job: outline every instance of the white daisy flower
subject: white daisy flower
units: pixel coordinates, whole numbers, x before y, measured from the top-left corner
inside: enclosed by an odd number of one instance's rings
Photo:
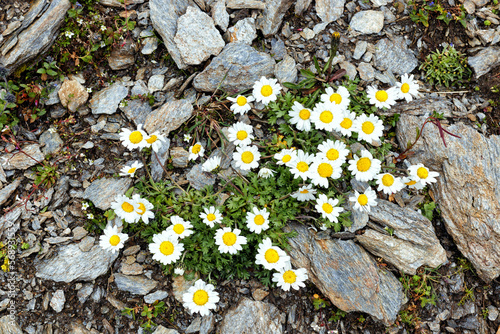
[[[334,179],[338,179],[342,174],[342,170],[341,166],[328,160],[324,159],[316,159],[310,167],[310,172],[309,177],[311,178],[311,182],[315,185],[323,187],[328,189],[329,183],[328,178]]]
[[[366,150],[361,150],[361,155],[359,158],[356,154],[353,160],[349,160],[349,164],[348,168],[352,173],[358,181],[369,181],[373,179],[379,173],[381,169],[381,161],[373,158],[372,154]]]
[[[207,159],[202,165],[202,171],[207,172],[211,172],[215,170],[220,167],[221,159],[219,156],[214,156],[214,157]]]
[[[283,150],[275,154],[274,157],[277,161],[278,159],[277,164],[280,165],[284,165],[286,164],[295,158],[297,153],[296,152],[294,149],[283,149]]]
[[[290,172],[294,175],[294,179],[300,177],[305,181],[310,177],[310,173],[309,166],[314,162],[315,156],[300,150],[298,150],[294,159],[287,163],[286,165],[290,168]]]
[[[163,144],[165,143],[165,139],[164,135],[162,135],[157,131],[152,134],[149,137],[146,141],[147,142],[149,146],[151,146],[153,151],[156,152],[158,152]]]
[[[134,200],[129,198],[124,195],[119,195],[115,197],[115,202],[111,203],[111,207],[119,218],[124,219],[128,223],[134,223],[136,222],[141,218],[137,212],[139,209],[139,204]]]
[[[346,87],[340,86],[339,86],[336,92],[334,91],[332,87],[329,87],[325,89],[325,94],[321,94],[321,101],[323,102],[332,103],[340,106],[345,110],[349,106],[350,100],[350,94]]]
[[[397,192],[404,188],[405,186],[402,182],[400,178],[396,177],[389,173],[384,173],[376,176],[375,178],[378,186],[377,191],[382,191],[386,194],[389,195]]]
[[[252,140],[254,137],[252,133],[253,129],[251,125],[246,124],[242,122],[238,122],[232,126],[228,130],[228,139],[236,145],[239,146],[246,146],[250,145]]]
[[[186,143],[187,142],[191,141],[192,137],[192,136],[188,134],[184,134],[183,139]]]
[[[242,95],[238,95],[236,98],[228,97],[227,99],[232,102],[235,102],[231,105],[230,109],[236,114],[240,114],[242,115],[246,113],[250,110],[251,110],[251,105],[248,103],[255,101],[255,98],[252,96],[246,97]]]
[[[232,230],[228,227],[223,227],[225,228],[218,229],[215,234],[215,244],[219,246],[218,248],[220,253],[224,253],[235,254],[242,249],[242,245],[247,244],[247,238],[240,235],[241,232],[242,231],[236,228]]]
[[[338,105],[331,103],[317,103],[313,110],[311,116],[311,120],[314,124],[316,129],[320,130],[331,131],[336,130],[339,126],[344,109]]]
[[[338,222],[337,218],[342,211],[344,211],[343,207],[339,207],[335,206],[340,202],[336,199],[330,198],[323,194],[319,194],[315,207],[317,211],[321,214],[323,218],[327,218],[331,222]]]
[[[215,290],[214,286],[211,284],[207,284],[200,279],[195,282],[194,286],[190,287],[187,292],[183,294],[183,306],[189,310],[191,314],[199,312],[201,316],[206,316],[210,314],[210,310],[216,308],[216,304],[219,300],[219,295]]]
[[[149,146],[146,140],[150,138],[143,129],[142,131],[142,124],[139,124],[137,130],[133,131],[129,130],[130,129],[123,128],[119,135],[123,145],[131,150],[138,148],[139,150],[143,148]]]
[[[424,188],[425,186],[420,181],[416,181],[414,180],[410,177],[403,177],[402,180],[403,184],[409,188],[412,189],[416,190],[420,190]]]
[[[107,225],[103,232],[104,234],[100,236],[100,240],[99,243],[102,249],[111,251],[113,253],[124,247],[124,243],[128,240],[128,235],[123,233],[118,233],[118,227],[116,226]]]
[[[127,176],[134,177],[135,175],[136,170],[143,167],[143,165],[141,162],[137,161],[134,161],[131,166],[124,166],[120,171],[119,175],[122,176]]]
[[[87,218],[91,220],[94,219],[94,215],[92,213],[88,213],[90,214],[87,214]]]
[[[274,174],[276,172],[268,168],[263,167],[265,168],[260,168],[259,173],[258,171],[258,176],[266,179],[273,176]]]
[[[413,165],[408,168],[410,175],[411,178],[416,181],[419,182],[424,186],[431,183],[437,182],[436,178],[437,176],[438,178],[439,174],[438,172],[429,171],[429,169],[422,164],[416,164],[418,165]]]
[[[341,166],[346,160],[349,151],[344,143],[340,141],[333,141],[328,139],[317,146],[319,151],[316,155],[316,157],[321,159],[325,159],[336,165]]]
[[[253,207],[252,211],[248,211],[246,214],[246,220],[248,229],[252,232],[259,234],[263,231],[267,230],[269,227],[269,217],[270,213],[265,209],[260,210],[255,207]]]
[[[376,192],[369,187],[364,191],[365,192],[360,194],[356,190],[354,196],[350,197],[348,201],[354,202],[354,209],[360,211],[370,212],[372,207],[377,205],[377,197]]]
[[[203,223],[204,223],[210,227],[213,228],[215,223],[221,224],[223,218],[221,214],[218,209],[217,210],[214,206],[210,206],[210,208],[204,208],[204,212],[199,215],[200,218],[203,219]]]
[[[308,278],[308,274],[305,268],[296,269],[292,269],[291,263],[287,263],[285,267],[281,269],[278,273],[274,273],[273,276],[272,281],[277,283],[277,286],[282,288],[284,291],[288,291],[292,288],[298,291],[300,287],[305,287],[305,282]]]
[[[87,93],[92,93],[92,89],[93,88],[90,87],[86,88]]]
[[[65,31],[65,33],[64,33],[67,38],[72,38],[74,35],[74,33],[70,31]]]
[[[152,243],[149,244],[149,250],[153,255],[152,259],[158,261],[164,265],[167,265],[176,262],[181,256],[184,249],[184,244],[180,243],[178,237],[167,231],[163,231],[162,233],[153,235]]]
[[[136,201],[139,205],[139,207],[136,211],[139,215],[142,220],[145,224],[148,224],[150,219],[154,219],[154,212],[151,212],[154,208],[153,204],[148,201],[147,199],[141,198],[139,194],[133,194],[132,199]]]
[[[258,251],[256,257],[256,264],[262,264],[266,270],[275,270],[279,271],[286,266],[286,264],[290,262],[290,258],[281,248],[272,245],[272,240],[268,237],[259,244]]]
[[[179,276],[184,275],[184,271],[185,272],[183,268],[179,267],[176,267],[174,270],[174,274],[179,275]]]
[[[358,132],[358,140],[365,140],[366,142],[371,143],[374,141],[378,142],[383,134],[383,130],[384,128],[383,123],[377,116],[373,115],[369,115],[361,114],[355,121],[353,126],[356,132]]]
[[[296,193],[292,194],[291,193],[291,197],[295,198],[299,201],[304,202],[302,201],[307,201],[314,200],[316,191],[312,186],[313,185],[307,185],[300,187],[298,191]]]
[[[295,101],[292,108],[289,112],[289,116],[291,117],[290,122],[291,124],[295,124],[296,128],[301,131],[306,131],[306,132],[311,130],[311,116],[312,112],[310,109],[306,108],[301,104],[299,102]]]
[[[253,96],[257,102],[261,102],[265,105],[272,101],[275,101],[277,98],[277,94],[279,94],[282,88],[278,83],[276,79],[268,79],[263,76],[260,80],[255,83],[253,87]]]
[[[243,170],[248,170],[259,167],[259,161],[261,156],[258,150],[257,146],[243,146],[236,148],[236,152],[233,153],[233,158],[235,161],[235,166]]]
[[[189,147],[189,155],[188,160],[196,160],[199,156],[203,156],[205,150],[201,143],[199,141],[192,146]]]
[[[418,92],[419,86],[419,85],[416,80],[412,79],[415,77],[414,76],[413,74],[409,76],[407,75],[409,74],[404,74],[401,78],[401,82],[397,84],[398,99],[403,99],[403,98],[408,102],[412,101],[414,97],[415,98],[419,98],[422,94]]]
[[[166,232],[170,233],[180,239],[182,239],[193,234],[193,230],[190,229],[194,226],[188,221],[186,221],[179,216],[175,215],[170,218],[172,225],[167,228]]]
[[[396,105],[396,98],[398,98],[398,93],[396,89],[392,87],[386,90],[380,90],[375,86],[367,86],[367,96],[369,99],[370,104],[374,105],[378,108],[384,108],[390,109],[392,105]]]
[[[88,209],[89,205],[87,202],[83,202],[82,205],[82,210],[84,210],[84,211]]]
[[[353,112],[348,111],[350,110],[346,110],[341,117],[342,120],[339,124],[338,131],[340,131],[342,135],[349,137],[351,136],[353,131],[355,131],[355,129],[353,125],[356,120],[356,114]]]

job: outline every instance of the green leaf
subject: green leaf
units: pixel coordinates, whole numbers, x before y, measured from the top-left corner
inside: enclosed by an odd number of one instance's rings
[[[37,70],[37,73],[42,74],[46,73],[46,70],[42,68],[41,68]]]
[[[55,70],[49,69],[45,72],[49,75],[52,76],[57,76],[57,72],[53,71]]]

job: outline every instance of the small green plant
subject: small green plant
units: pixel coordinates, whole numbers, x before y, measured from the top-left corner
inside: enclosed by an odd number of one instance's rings
[[[158,326],[152,320],[165,311],[165,304],[163,301],[157,303],[150,306],[145,303],[141,309],[140,305],[133,308],[126,308],[122,311],[122,315],[127,315],[132,316],[133,319],[136,320],[136,316],[140,311],[141,327],[147,330],[151,330],[152,328]]]
[[[319,310],[323,308],[325,308],[330,305],[330,302],[322,298],[317,294],[314,294],[312,300],[313,298],[313,306],[315,310]]]
[[[23,242],[21,246],[22,251],[23,250],[26,250],[30,248],[30,247],[29,243],[25,242]]]
[[[347,312],[345,312],[339,309],[338,309],[335,311],[332,310],[332,316],[327,320],[330,322],[337,322],[341,319],[345,317],[347,314]]]
[[[36,169],[36,175],[35,182],[37,185],[41,185],[45,187],[45,188],[49,188],[56,182],[59,177],[59,173],[57,169],[57,167],[47,163],[45,163],[41,166],[37,166]]]
[[[423,217],[424,216],[431,221],[432,221],[434,216],[433,215],[434,210],[436,207],[436,203],[434,202],[429,202],[431,203],[427,203],[423,204],[421,211],[422,210]]]
[[[51,62],[43,62],[43,66],[37,70],[37,73],[41,74],[41,79],[44,81],[48,79],[50,76],[51,78],[58,77],[62,82],[64,79],[64,75],[61,73],[59,73],[59,69],[57,65],[56,66],[57,61],[53,61]]]
[[[482,309],[482,313],[483,319],[487,319],[489,314],[489,310],[487,308],[483,308],[485,309]]]
[[[419,69],[424,71],[424,77],[430,84],[434,85],[450,87],[451,86],[460,86],[469,81],[472,73],[472,71],[467,63],[467,57],[458,51],[452,46],[447,46],[441,51],[437,50],[428,55],[424,63],[420,65]]]
[[[467,288],[467,286],[465,282],[464,284],[464,290],[465,294],[464,295],[459,302],[458,305],[464,305],[467,300],[474,301],[475,301],[475,299],[474,290],[472,289]]]
[[[409,15],[412,20],[416,23],[420,23],[426,27],[429,27],[429,21],[430,17],[435,16],[435,18],[442,21],[448,25],[452,21],[460,22],[465,29],[467,25],[466,18],[467,14],[463,6],[464,5],[450,6],[448,4],[442,5],[439,0],[429,2],[425,1],[410,1],[409,5],[413,7]]]
[[[400,280],[403,286],[404,290],[406,294],[411,300],[415,302],[419,302],[422,308],[426,306],[427,304],[436,305],[436,301],[437,297],[431,285],[431,281],[435,281],[438,277],[435,269],[428,269],[426,267],[420,275],[409,275],[403,274]]]
[[[416,314],[415,312],[410,312],[410,307],[409,309],[401,311],[399,314],[399,318],[401,322],[407,325],[412,328],[417,328],[419,325],[420,319]]]

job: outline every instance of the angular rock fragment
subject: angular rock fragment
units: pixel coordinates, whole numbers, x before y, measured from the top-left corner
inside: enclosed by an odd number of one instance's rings
[[[117,82],[109,87],[102,90],[94,94],[90,102],[90,107],[94,115],[105,114],[112,114],[116,112],[120,103],[128,94],[128,88]]]
[[[265,37],[268,37],[272,35],[276,34],[281,25],[284,16],[287,11],[294,2],[293,0],[268,0],[264,2],[266,5],[262,13],[262,16],[257,19],[257,24],[258,28],[262,31]]]
[[[500,64],[500,47],[491,46],[482,50],[473,57],[469,57],[468,60],[469,65],[473,68],[475,73],[475,77],[478,78],[482,76],[490,71],[496,66]]]
[[[379,40],[375,46],[376,51],[375,54],[375,66],[384,71],[389,70],[393,73],[401,75],[412,72],[418,66],[418,61],[414,54],[408,48],[404,38],[400,36],[391,40],[386,38]]]
[[[350,27],[355,30],[363,34],[374,34],[379,33],[382,29],[384,25],[384,15],[382,11],[367,10],[365,11],[361,11],[354,14],[350,22]]]
[[[144,129],[150,134],[156,131],[159,131],[167,136],[170,132],[175,130],[191,117],[193,110],[192,104],[186,100],[173,100],[166,103],[161,107],[152,111],[147,117],[144,123]]]
[[[149,292],[157,286],[158,282],[141,276],[131,276],[120,274],[114,274],[114,280],[119,290],[125,291],[129,292],[133,294],[144,295],[148,294]]]
[[[86,89],[76,80],[70,80],[66,79],[59,90],[58,95],[62,105],[68,108],[71,112],[75,112],[80,106],[84,105],[87,100],[89,95]]]
[[[92,182],[89,187],[86,188],[84,193],[83,198],[91,201],[97,207],[102,210],[107,210],[111,207],[111,203],[114,202],[116,196],[125,194],[125,193],[129,188],[132,184],[132,182],[130,179],[122,178],[117,179],[111,178],[101,178],[103,179],[98,179]]]
[[[17,151],[10,153],[4,154],[0,156],[0,163],[5,171],[6,170],[20,169],[24,170],[41,162],[44,160],[44,155],[40,150],[40,146],[37,144],[29,144],[21,148],[23,152]]]
[[[344,10],[345,0],[316,0],[316,11],[318,15],[324,23],[328,23],[338,20],[342,15]]]

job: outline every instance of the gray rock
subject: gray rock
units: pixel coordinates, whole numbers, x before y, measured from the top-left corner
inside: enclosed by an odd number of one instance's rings
[[[287,11],[294,2],[294,0],[266,0],[265,3],[266,5],[262,13],[262,16],[259,16],[257,20],[257,26],[263,33],[266,38],[277,33],[279,28],[281,25],[284,16]]]
[[[57,256],[41,261],[35,261],[36,277],[59,282],[64,282],[69,283],[76,280],[81,281],[91,281],[106,273],[119,254],[118,252],[113,253],[102,249],[99,245],[94,245],[89,252],[82,252],[79,248],[77,244],[70,244],[58,248]]]
[[[19,21],[14,21],[10,23],[9,23],[6,29],[2,32],[2,36],[6,36],[10,34],[14,31],[21,26],[21,22]]]
[[[188,101],[184,100],[174,100],[165,103],[162,107],[153,111],[147,116],[144,124],[144,128],[148,133],[152,133],[156,131],[159,131],[167,136],[170,132],[175,130],[191,117],[193,110],[192,104]]]
[[[295,13],[296,15],[300,15],[308,8],[312,1],[313,0],[297,0],[295,4]]]
[[[202,171],[202,164],[197,164],[190,170],[186,176],[186,178],[189,182],[191,186],[197,190],[203,189],[206,185],[214,185],[216,180],[216,176],[214,174]]]
[[[169,295],[169,293],[167,291],[159,290],[152,293],[144,296],[144,299],[145,303],[150,304],[151,304],[158,300],[159,301],[160,301],[168,297]]]
[[[499,314],[499,310],[495,306],[491,305],[487,307],[488,311],[488,320],[490,321],[494,321],[498,318]]]
[[[177,22],[177,31],[174,40],[184,63],[190,65],[198,65],[209,58],[212,55],[218,55],[225,45],[221,35],[215,27],[214,22],[209,16],[197,8],[189,6],[185,14],[180,17]]]
[[[401,35],[391,40],[386,38],[379,40],[375,46],[376,50],[375,55],[375,66],[383,71],[390,70],[392,73],[401,75],[412,72],[417,67],[418,63],[417,59],[413,53],[407,47],[405,40]]]
[[[202,317],[200,327],[199,334],[207,334],[211,333],[214,327],[215,323],[215,317],[213,313],[209,313],[209,315],[207,316]]]
[[[499,33],[492,29],[487,29],[489,30],[480,30],[476,31],[477,36],[479,36],[479,37],[483,43],[483,44],[487,44],[493,41],[493,40],[497,34]]]
[[[468,64],[473,68],[475,73],[475,77],[478,78],[489,72],[496,66],[500,63],[500,47],[491,46],[482,50],[473,57],[468,57]]]
[[[39,141],[43,145],[42,150],[43,154],[46,155],[55,153],[62,147],[64,143],[57,132],[52,133],[48,130],[41,134]]]
[[[172,161],[172,163],[174,167],[183,168],[187,167],[187,166],[189,162],[188,158],[190,153],[183,148],[181,147],[175,147],[170,150],[170,154]]]
[[[22,149],[26,154],[19,152],[10,153],[4,154],[0,156],[0,164],[4,170],[9,170],[20,169],[24,170],[41,162],[44,160],[44,155],[40,150],[40,146],[37,144],[31,144],[23,147]]]
[[[76,240],[80,240],[88,234],[87,230],[86,230],[81,226],[77,226],[77,227],[73,229],[72,234],[73,232],[73,239]]]
[[[105,114],[109,115],[115,113],[117,109],[119,104],[128,94],[128,88],[117,82],[109,87],[102,90],[94,94],[90,102],[90,107],[94,115]]]
[[[149,93],[153,93],[162,89],[164,85],[164,80],[165,76],[161,74],[157,74],[159,75],[154,75],[149,78],[148,83],[148,87]]]
[[[258,0],[227,0],[226,3],[227,8],[236,9],[253,9],[264,10],[266,5],[265,2]]]
[[[273,54],[273,58],[277,60],[282,60],[285,56],[287,53],[286,49],[285,44],[280,38],[276,39],[272,39],[271,42],[272,49],[271,52]]]
[[[57,290],[53,295],[50,302],[50,306],[53,308],[56,313],[60,313],[63,310],[66,299],[65,298],[64,291],[62,290]]]
[[[82,252],[87,252],[91,250],[95,242],[95,238],[90,236],[85,236],[78,244],[78,246]]]
[[[216,90],[219,85],[226,90],[232,92],[240,91],[251,88],[255,82],[263,76],[269,76],[273,74],[274,70],[275,62],[268,54],[257,51],[250,46],[240,43],[229,43],[224,49],[219,56],[215,57],[202,73],[196,76],[193,83],[194,88],[198,90],[212,92]]]
[[[123,9],[123,2],[119,0],[101,0],[99,1],[101,5],[107,6],[114,7]],[[141,4],[145,2],[145,0],[125,0],[127,1],[127,5]]]
[[[84,194],[84,199],[90,200],[98,208],[102,210],[108,210],[117,195],[123,195],[129,188],[132,184],[132,181],[128,178],[121,178],[117,179],[113,178],[101,178],[103,179],[98,179],[92,182],[89,187],[86,188]]]
[[[15,320],[15,317],[11,317],[8,315],[4,315],[4,316],[0,318],[0,333],[5,334],[23,334],[23,332],[21,328],[17,323]]]
[[[61,86],[61,82],[57,81],[56,82],[52,82],[48,85],[48,89],[49,93],[47,100],[45,102],[46,105],[53,105],[61,102],[60,101],[58,94],[59,89],[60,91]]]
[[[373,80],[375,76],[375,71],[371,64],[369,63],[361,62],[358,67],[358,69],[359,75],[361,79],[366,81],[369,82]]]
[[[323,22],[328,23],[338,20],[342,15],[344,11],[345,0],[316,0],[316,12]]]
[[[123,263],[122,263],[121,267],[120,272],[125,275],[141,275],[144,271],[144,267],[140,264],[135,262],[131,264]]]
[[[293,57],[286,55],[284,59],[280,63],[276,64],[275,69],[275,76],[280,83],[288,82],[295,83],[297,79],[297,72],[296,63]]]
[[[225,0],[217,0],[213,6],[212,4],[212,18],[215,24],[221,28],[221,30],[225,32],[227,30],[229,23],[229,15],[227,12],[225,4]]]
[[[253,41],[257,36],[256,28],[255,23],[255,18],[246,18],[241,20],[240,20],[233,26],[228,29],[228,37],[229,35],[228,42],[232,43],[236,42],[251,45]]]
[[[0,189],[0,205],[4,204],[10,197],[20,184],[22,180],[22,178],[18,178],[4,187],[5,188]]]
[[[310,40],[310,39],[314,38],[315,34],[315,33],[312,29],[306,28],[305,28],[299,33],[301,37],[302,37],[306,40]]]
[[[130,94],[132,97],[140,95],[146,95],[149,93],[148,88],[144,81],[142,80],[137,80],[131,90],[131,92]],[[134,101],[132,100],[127,103]]]
[[[132,39],[128,38],[123,42],[117,43],[113,48],[109,57],[108,56],[108,61],[109,65],[112,70],[118,70],[125,69],[135,64],[135,53],[137,50],[137,45]]]
[[[416,154],[408,158],[411,164],[422,163],[431,170],[439,172],[440,175],[431,187],[441,212],[446,228],[460,251],[474,266],[480,278],[487,282],[491,281],[500,275],[500,233],[498,233],[498,218],[500,214],[500,165],[500,136],[492,136],[487,138],[477,131],[461,123],[457,123],[445,128],[450,132],[458,135],[462,138],[457,138],[444,134],[447,146],[443,145],[438,129],[432,125],[424,129],[421,139],[415,146],[413,150]],[[397,126],[397,137],[402,146],[415,139],[415,128],[421,126],[429,110],[438,110],[442,113],[450,115],[452,112],[441,104],[430,104],[424,110],[421,101],[416,101],[411,104],[414,109],[407,109],[401,116]]]
[[[278,334],[283,333],[281,322],[281,318],[284,317],[274,305],[268,303],[257,301],[253,301],[244,297],[239,300],[238,304],[229,310],[224,317],[219,326],[218,332],[221,334],[239,334],[243,333],[250,334]]]
[[[164,166],[166,169],[166,164],[169,154],[168,156],[170,145],[170,139],[165,137],[165,145],[164,143],[156,154],[152,153],[151,156],[151,162],[150,166],[151,170],[151,175],[154,181],[157,182],[163,179],[164,173]]]
[[[353,79],[356,77],[357,73],[356,67],[352,64],[346,61],[342,61],[344,62],[339,63],[340,68],[346,70],[346,75],[350,78],[348,79]]]
[[[157,286],[158,282],[144,277],[138,276],[130,276],[119,274],[114,274],[114,281],[117,286],[119,290],[128,292],[132,294],[145,295],[149,293],[153,289]]]
[[[179,334],[179,332],[174,329],[168,329],[161,325],[159,325],[153,333],[154,334]]]
[[[67,11],[71,6],[70,0],[54,0],[47,5],[47,1],[38,1],[33,3],[28,13],[24,14],[24,19],[20,28],[13,34],[6,41],[0,49],[0,62],[7,70],[10,75],[16,68],[48,50],[56,38]]]
[[[141,51],[141,53],[145,55],[149,55],[153,53],[158,47],[158,39],[155,37],[148,37],[143,40],[143,47]]]
[[[359,60],[363,55],[366,51],[368,43],[367,41],[359,40],[356,44],[355,49],[353,54],[353,58],[357,60]]]
[[[478,8],[480,8],[488,3],[491,0],[472,0]]]
[[[354,14],[349,24],[351,28],[363,34],[374,34],[379,33],[382,29],[384,25],[384,16],[383,12],[379,11],[369,10],[361,11]]]
[[[148,115],[152,113],[152,108],[147,100],[145,101],[138,99],[127,101],[127,105],[121,109],[130,121],[131,121],[137,126],[140,124],[144,124]]]
[[[394,322],[402,305],[407,301],[402,289],[402,285],[393,274],[378,267],[374,259],[365,251],[351,240],[332,240],[328,239],[316,240],[315,234],[302,225],[296,224],[290,224],[286,227],[287,231],[296,231],[299,235],[288,240],[291,247],[289,254],[294,267],[307,269],[310,281],[316,285],[324,295],[328,297],[334,305],[346,312],[355,311],[365,312],[388,325]]]

